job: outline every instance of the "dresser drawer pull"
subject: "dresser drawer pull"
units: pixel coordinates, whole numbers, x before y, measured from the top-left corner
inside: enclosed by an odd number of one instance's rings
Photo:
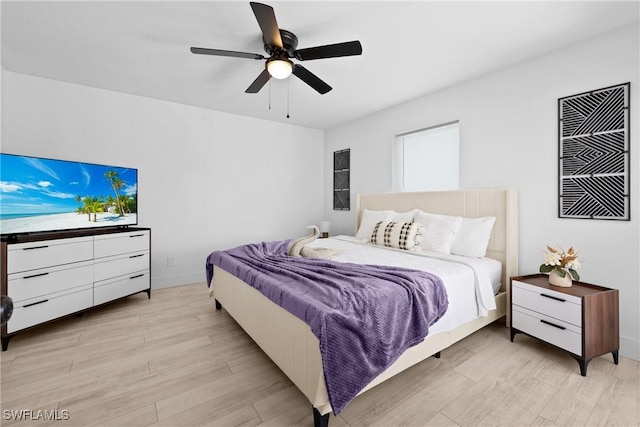
[[[134,235],[130,235],[129,237],[133,238],[134,237],[141,237],[145,235],[143,234],[138,234]]]
[[[128,258],[135,258],[144,256],[144,254],[136,254],[138,255],[133,255]]]
[[[540,323],[541,322],[545,324],[562,330],[566,330],[566,328],[547,321],[542,319],[540,319]]]
[[[130,279],[134,279],[137,278],[142,277],[144,276],[144,272],[143,274],[135,275],[136,276],[131,276]]]
[[[23,306],[25,308],[33,306],[44,303],[48,302],[48,298],[47,300],[43,300],[41,301],[28,304],[27,304]]]
[[[45,246],[39,246],[23,248],[23,250],[31,250],[47,248],[50,247],[47,245],[43,245]]]
[[[564,299],[549,295],[542,293],[540,295],[547,298],[555,300],[561,302],[566,302],[566,300]]]
[[[43,273],[35,274],[27,276],[24,276],[23,279],[28,279],[38,277],[44,276],[49,274],[49,272],[45,272]]]

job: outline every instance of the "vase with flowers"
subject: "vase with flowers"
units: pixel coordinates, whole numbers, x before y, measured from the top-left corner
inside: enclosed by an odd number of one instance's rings
[[[572,246],[565,252],[561,247],[559,250],[547,245],[547,250],[544,261],[539,270],[540,272],[549,274],[549,283],[554,286],[567,287],[572,286],[572,280],[581,280],[577,270],[580,266],[578,259],[578,254]]]

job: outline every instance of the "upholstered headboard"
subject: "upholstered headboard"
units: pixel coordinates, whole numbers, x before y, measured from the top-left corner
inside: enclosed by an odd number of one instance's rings
[[[518,225],[517,192],[513,189],[480,189],[474,190],[423,192],[386,193],[378,194],[358,194],[356,204],[356,232],[359,226],[362,213],[364,209],[373,210],[393,210],[399,212],[404,212],[417,208],[429,213],[467,217],[473,218],[491,216],[496,218],[486,256],[499,260],[503,264],[502,285],[502,291],[507,289],[510,277],[518,275]]]

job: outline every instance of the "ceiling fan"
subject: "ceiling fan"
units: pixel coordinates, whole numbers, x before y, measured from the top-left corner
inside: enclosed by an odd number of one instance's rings
[[[359,41],[353,41],[307,48],[303,49],[297,49],[298,39],[293,33],[278,27],[273,8],[267,5],[255,2],[249,2],[263,34],[264,49],[268,57],[261,54],[249,53],[225,50],[195,47],[191,47],[190,51],[195,54],[200,54],[261,60],[266,59],[264,70],[246,90],[245,93],[257,93],[273,77],[277,79],[284,79],[293,74],[299,78],[321,94],[328,92],[333,88],[302,66],[291,61],[292,57],[300,61],[358,55],[362,54],[362,47]]]

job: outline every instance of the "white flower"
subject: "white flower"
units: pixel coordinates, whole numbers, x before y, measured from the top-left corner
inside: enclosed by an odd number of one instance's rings
[[[577,259],[567,263],[566,267],[569,268],[576,270],[580,268],[581,265],[579,261]]]
[[[547,253],[544,260],[544,264],[546,265],[553,266],[557,266],[561,265],[561,255],[558,253],[551,252]]]

